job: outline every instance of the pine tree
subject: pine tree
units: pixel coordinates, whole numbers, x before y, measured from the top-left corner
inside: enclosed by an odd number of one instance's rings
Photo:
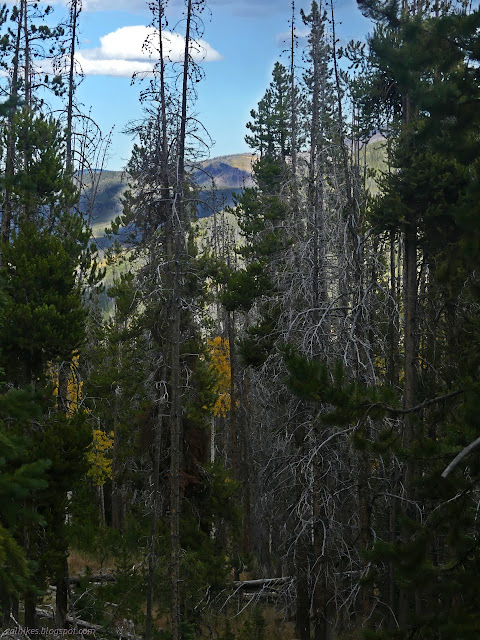
[[[475,58],[473,33],[479,18],[475,10],[469,15],[449,7],[443,12],[419,11],[413,16],[382,14],[388,26],[379,28],[371,42],[379,75],[393,79],[402,111],[403,131],[396,145],[394,160],[395,171],[386,176],[382,184],[383,193],[370,210],[370,219],[376,233],[405,234],[403,265],[405,285],[403,296],[404,330],[403,355],[405,366],[403,397],[403,451],[396,453],[403,459],[404,487],[409,501],[401,510],[401,530],[394,530],[392,543],[379,542],[372,557],[378,564],[389,563],[394,567],[396,602],[393,606],[401,627],[387,637],[422,637],[421,633],[430,633],[434,637],[474,637],[478,625],[472,604],[478,596],[471,588],[460,605],[446,583],[455,581],[453,569],[445,583],[442,578],[447,567],[460,566],[468,574],[475,559],[462,556],[463,540],[476,536],[474,523],[467,518],[460,518],[456,509],[468,513],[468,496],[473,497],[475,471],[458,482],[466,498],[453,506],[448,502],[449,489],[438,489],[438,479],[442,464],[438,462],[458,436],[464,444],[469,437],[468,418],[460,425],[455,416],[469,410],[470,403],[476,404],[476,375],[465,362],[457,368],[451,361],[452,353],[470,340],[463,333],[463,322],[472,312],[469,301],[474,290],[467,283],[472,265],[450,269],[444,268],[462,254],[463,236],[469,226],[472,239],[475,233],[465,220],[458,224],[457,211],[463,210],[472,189],[476,191],[477,175],[466,168],[464,151],[472,152],[472,140],[457,143],[471,126],[476,127],[475,119],[465,117],[458,104],[476,99],[471,92],[471,80],[477,73],[470,60]],[[460,393],[465,374],[474,376],[471,396]],[[446,614],[433,618],[430,614],[435,597],[442,602]],[[457,606],[461,609],[462,625],[458,626]],[[435,398],[445,398],[445,405],[437,405]],[[377,11],[376,5],[369,5],[365,10]],[[431,409],[413,409],[431,404]],[[454,143],[453,130],[460,136]]]
[[[88,248],[89,232],[81,216],[72,209],[78,195],[72,181],[71,169],[64,169],[64,140],[56,122],[35,116],[25,108],[13,115],[10,137],[14,140],[17,155],[14,181],[8,185],[10,202],[13,206],[15,227],[8,244],[3,247],[3,271],[6,297],[1,342],[3,348],[2,361],[8,381],[19,389],[30,384],[43,394],[41,427],[37,431],[27,422],[16,425],[17,433],[30,435],[35,441],[35,448],[53,462],[49,474],[49,489],[36,495],[31,505],[39,514],[46,515],[47,535],[42,537],[37,523],[30,523],[25,531],[24,543],[27,557],[37,563],[37,568],[25,592],[25,613],[28,624],[35,625],[35,601],[38,588],[42,588],[47,577],[62,585],[68,549],[64,527],[68,493],[79,476],[65,474],[64,464],[78,465],[78,474],[82,471],[84,453],[90,437],[88,431],[79,416],[50,415],[57,399],[53,396],[52,373],[59,361],[70,360],[72,352],[81,348],[84,339],[85,315],[82,286],[78,278],[78,270],[82,269],[94,279],[96,267]],[[64,601],[57,622],[63,625],[67,607]],[[64,447],[71,451],[73,457],[68,463],[68,456],[57,457]],[[44,545],[45,538],[51,542],[50,550]]]
[[[8,625],[13,604],[28,586],[32,573],[32,567],[19,540],[23,525],[34,523],[38,524],[40,517],[25,508],[25,501],[47,486],[46,471],[50,465],[48,460],[38,458],[30,462],[26,462],[27,452],[31,445],[29,440],[12,432],[11,425],[14,421],[26,420],[39,415],[39,408],[31,391],[10,390],[0,396],[0,409],[1,413],[0,434],[2,456],[0,460],[0,555],[1,559],[0,580],[0,605],[3,624]]]

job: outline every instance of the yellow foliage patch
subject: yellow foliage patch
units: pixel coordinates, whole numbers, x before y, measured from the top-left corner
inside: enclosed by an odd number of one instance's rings
[[[112,479],[112,452],[114,441],[114,432],[106,433],[99,429],[93,430],[93,440],[87,452],[86,457],[90,467],[87,473],[97,487],[104,485],[106,481]],[[68,409],[66,413],[67,417],[72,417],[78,409],[82,398],[82,393],[83,381],[80,380],[77,374],[78,364],[79,358],[77,354],[73,356],[72,361],[69,366],[69,376],[67,386],[67,403]],[[51,379],[55,385],[54,394],[58,396],[58,389],[59,379],[58,366],[50,365],[49,372]],[[88,408],[83,411],[89,412]]]
[[[92,480],[95,486],[102,486],[108,480],[112,478],[112,452],[114,441],[114,435],[113,431],[106,433],[99,429],[93,430],[93,440],[87,453],[87,457],[90,467],[87,473]]]
[[[213,410],[214,415],[218,417],[226,417],[231,407],[231,397],[230,393],[231,383],[230,353],[229,340],[218,336],[208,342],[211,359],[211,366],[215,372],[218,381],[215,389],[218,395]]]
[[[77,410],[80,404],[82,397],[82,393],[83,381],[80,380],[78,374],[78,366],[79,358],[78,354],[74,354],[72,360],[72,361],[69,365],[69,374],[67,386],[67,395],[66,400],[68,408],[66,413],[67,417],[71,417]],[[59,376],[58,367],[50,364],[49,369],[49,375],[55,386],[54,391],[54,395],[58,396],[58,388]]]

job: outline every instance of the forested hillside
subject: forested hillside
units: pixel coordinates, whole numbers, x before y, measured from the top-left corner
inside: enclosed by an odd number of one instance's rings
[[[247,122],[249,154],[209,159],[195,103],[203,72],[195,52],[202,35],[204,0],[185,0],[180,28],[185,48],[180,61],[172,61],[165,48],[166,2],[150,2],[151,31],[145,46],[156,57],[153,72],[138,77],[143,117],[130,127],[136,141],[123,177],[101,169],[106,140],[77,102],[75,59],[82,3],[70,0],[68,23],[54,29],[39,5],[23,0],[2,10],[1,194],[0,307],[0,617],[4,632],[18,638],[64,634],[135,640],[349,640],[474,640],[480,638],[480,489],[479,270],[480,226],[480,10],[462,3],[357,1],[373,26],[367,42],[339,46],[334,5],[313,2],[306,12],[292,4],[289,51],[274,65],[270,82]],[[53,54],[58,74],[47,76],[40,62]],[[109,224],[107,249],[97,256],[97,240]],[[64,105],[54,120],[48,94]]]
[[[210,216],[214,209],[218,211],[223,207],[233,206],[234,200],[234,195],[242,190],[245,186],[251,186],[252,163],[255,158],[254,154],[236,154],[201,161],[197,167],[193,167],[191,171],[193,180],[197,191],[197,216],[201,218]],[[122,212],[122,197],[128,186],[128,176],[125,172],[100,170],[92,172],[91,176],[82,179],[84,188],[80,198],[79,207],[83,215],[91,221],[92,233],[99,246],[103,248],[109,242],[105,237],[105,230]]]

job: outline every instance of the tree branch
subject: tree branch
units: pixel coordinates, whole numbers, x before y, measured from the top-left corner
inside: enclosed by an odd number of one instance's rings
[[[457,465],[475,448],[480,445],[480,437],[479,437],[462,450],[446,468],[443,472],[442,475],[443,478],[446,478]]]
[[[432,405],[449,399],[457,396],[463,393],[465,393],[466,389],[460,389],[438,397],[432,399],[426,400],[418,405],[408,409],[400,409],[389,406],[383,403],[377,403],[370,405],[369,410],[378,407],[383,407],[387,411],[392,414],[399,415],[404,415],[419,411],[427,407]]]

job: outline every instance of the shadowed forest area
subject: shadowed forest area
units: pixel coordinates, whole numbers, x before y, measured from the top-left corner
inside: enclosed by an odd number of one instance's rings
[[[209,140],[194,106],[205,71],[194,54],[204,33],[205,0],[186,0],[178,28],[185,45],[182,61],[171,63],[166,43],[166,1],[150,1],[151,32],[145,45],[155,58],[154,73],[137,74],[143,117],[128,127],[136,142],[124,174],[102,171],[109,141],[76,97],[81,72],[75,62],[82,11],[81,0],[69,0],[66,23],[51,27],[46,6],[22,0],[1,9],[0,202],[0,621],[5,637],[28,638],[60,634],[132,640],[478,640],[480,636],[480,348],[480,11],[465,2],[357,0],[361,10],[373,23],[368,42],[339,43],[332,0],[313,1],[307,13],[292,1],[289,46],[247,123],[250,153],[209,159]]]

